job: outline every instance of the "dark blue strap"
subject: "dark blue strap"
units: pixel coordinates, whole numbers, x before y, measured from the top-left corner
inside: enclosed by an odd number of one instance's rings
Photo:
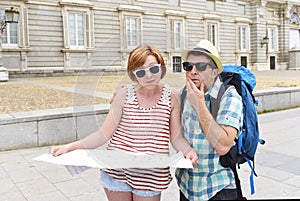
[[[260,138],[258,142],[263,145],[264,143],[265,145],[265,140],[261,139]]]
[[[251,195],[255,193],[254,184],[254,176],[253,178],[254,173],[254,169],[252,165],[250,160],[246,157],[244,158],[246,159],[249,166],[251,170],[250,179],[249,177],[250,183]]]
[[[181,93],[181,112],[182,114],[183,110],[185,100],[187,93],[186,85],[185,85]]]
[[[242,147],[243,141],[242,143],[243,137],[243,131],[238,138],[238,154],[242,155]]]

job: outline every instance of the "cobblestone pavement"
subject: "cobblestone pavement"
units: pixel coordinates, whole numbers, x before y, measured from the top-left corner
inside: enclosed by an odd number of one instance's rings
[[[108,103],[111,95],[115,90],[125,84],[130,83],[130,80],[125,72],[114,75],[111,73],[98,73],[92,76],[81,76],[47,77],[19,78],[12,78],[7,82],[0,82],[0,114],[5,114],[13,112],[36,110],[59,108],[76,106],[97,104],[104,103]],[[264,89],[272,87],[300,86],[300,71],[294,70],[277,71],[273,70],[271,71],[255,71],[254,73],[257,78],[257,85],[255,89],[256,90]],[[168,73],[162,82],[167,83],[173,87],[179,89],[185,82],[184,73]]]
[[[99,183],[100,174],[98,169],[90,169],[80,174],[79,176],[71,177],[64,166],[35,161],[33,158],[45,153],[49,152],[50,147],[35,147],[37,148],[24,149],[0,152],[0,201],[107,201],[103,188]],[[261,137],[266,140],[266,144],[257,148],[255,170],[259,177],[254,177],[255,189],[255,195],[250,195],[249,177],[250,175],[249,167],[246,163],[238,170],[244,195],[249,199],[254,199],[261,200],[265,199],[270,200],[282,199],[283,200],[300,198],[300,162],[299,152],[300,138],[298,134],[300,127],[300,115],[299,117],[300,108],[263,114],[259,115],[261,130]],[[178,201],[178,188],[174,178],[169,188],[162,193],[162,201]],[[173,167],[170,172],[174,175]]]

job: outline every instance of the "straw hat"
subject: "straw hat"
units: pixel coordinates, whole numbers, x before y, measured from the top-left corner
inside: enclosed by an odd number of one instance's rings
[[[188,53],[192,51],[196,51],[201,52],[209,56],[215,63],[219,71],[219,73],[221,73],[223,68],[222,62],[220,61],[219,56],[218,50],[216,48],[210,41],[206,40],[202,40],[192,49],[188,50],[184,50],[182,53],[182,57],[185,62],[187,59]]]

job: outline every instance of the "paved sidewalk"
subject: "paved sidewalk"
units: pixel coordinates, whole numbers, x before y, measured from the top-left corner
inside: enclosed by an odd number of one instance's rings
[[[48,152],[50,147],[42,147],[38,148],[0,152],[0,201],[65,201],[69,200],[76,201],[107,201],[106,197],[102,188],[98,183],[99,177],[99,170],[95,169],[91,169],[83,173],[76,177],[71,177],[63,166],[34,161],[33,158]],[[243,164],[239,172],[244,192],[248,199],[289,199],[300,198],[300,158],[299,154],[300,148],[300,137],[299,133],[300,127],[300,108],[259,115],[261,131],[261,137],[266,140],[265,146],[259,146],[256,161],[256,170],[259,176],[255,178],[255,186],[256,192],[253,196],[249,195],[249,172],[247,168],[247,164]],[[178,192],[175,179],[170,186],[162,195],[162,201],[174,201],[178,200]],[[171,172],[174,173],[174,168]]]

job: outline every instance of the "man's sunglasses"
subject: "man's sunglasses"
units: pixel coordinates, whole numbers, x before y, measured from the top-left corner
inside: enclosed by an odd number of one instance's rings
[[[199,71],[205,71],[207,67],[208,64],[209,66],[209,63],[203,62],[194,63],[190,62],[183,62],[182,65],[184,70],[186,71],[190,71],[194,68],[192,67],[195,66],[198,72]]]
[[[139,79],[140,79],[144,77],[148,71],[152,74],[154,75],[155,74],[159,73],[160,71],[161,64],[156,64],[154,65],[153,65],[147,68],[139,69],[133,71],[133,72],[138,80]]]

